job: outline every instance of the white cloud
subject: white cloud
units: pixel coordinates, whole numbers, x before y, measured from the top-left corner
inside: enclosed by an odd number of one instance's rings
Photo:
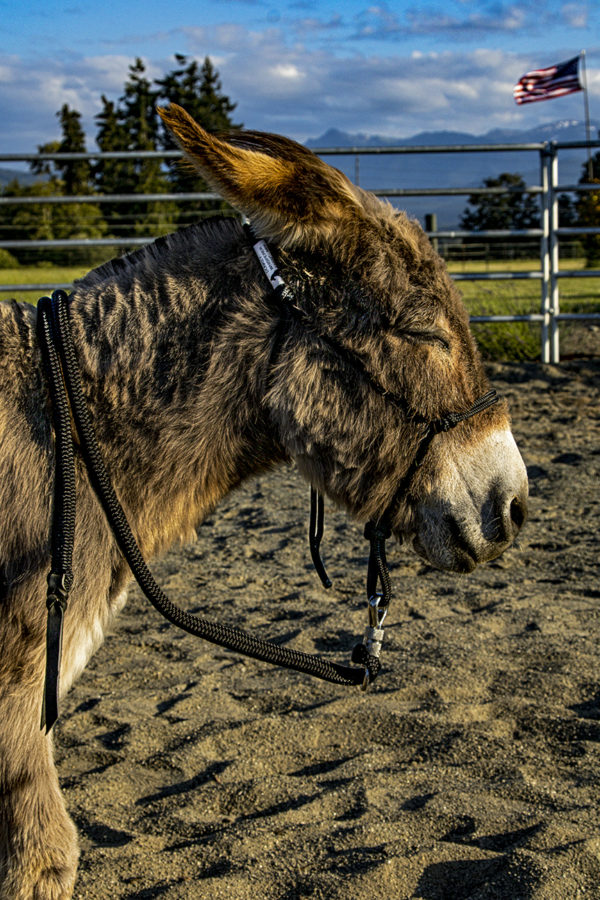
[[[285,80],[296,81],[302,80],[303,76],[302,72],[295,65],[288,63],[280,63],[271,69],[271,74],[276,78],[281,78]]]
[[[532,64],[532,57],[483,48],[471,52],[410,50],[390,56],[338,55],[319,49],[310,50],[291,38],[287,44],[284,30],[273,27],[263,33],[235,25],[211,28],[187,28],[176,38],[180,47],[184,35],[188,53],[202,61],[207,53],[217,66],[225,94],[238,104],[233,117],[248,127],[281,132],[301,140],[320,135],[331,127],[354,132],[376,133],[393,137],[406,137],[423,130],[462,130],[481,135],[493,127],[528,127],[554,118],[580,118],[580,96],[517,108],[512,99],[512,86]],[[120,96],[132,58],[119,53],[84,57],[41,57],[33,63],[12,55],[0,56],[0,78],[3,90],[3,128],[0,138],[0,151],[32,151],[37,145],[58,137],[57,111],[65,102],[82,113],[90,147],[95,133],[94,116],[99,110],[102,93],[115,100]],[[161,76],[175,64],[170,56],[148,62],[149,77]],[[598,89],[600,71],[588,61],[590,90]]]
[[[562,14],[567,25],[574,28],[586,28],[588,24],[588,10],[587,3],[574,2],[570,2],[563,5],[562,10]]]

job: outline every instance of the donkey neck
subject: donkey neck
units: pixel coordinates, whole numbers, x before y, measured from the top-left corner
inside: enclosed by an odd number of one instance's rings
[[[208,225],[187,229],[93,272],[76,285],[71,302],[71,320],[86,394],[109,471],[144,553],[150,555],[189,534],[217,502],[248,475],[267,469],[286,456],[273,434],[262,401],[265,359],[271,326],[260,299],[264,294],[239,225],[231,220],[212,220]]]

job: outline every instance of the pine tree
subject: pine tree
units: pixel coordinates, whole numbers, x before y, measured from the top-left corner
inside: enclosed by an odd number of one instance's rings
[[[86,203],[32,204],[18,208],[13,218],[15,232],[32,240],[90,238],[102,237],[105,231],[105,225],[98,204]],[[93,190],[92,169],[89,160],[34,160],[30,167],[33,173],[43,175],[45,179],[23,188],[21,192],[24,196],[90,196]],[[81,114],[65,104],[57,114],[61,125],[62,139],[38,147],[39,153],[86,153],[85,136],[81,124]],[[103,252],[90,248],[53,250],[52,256],[55,262],[63,263],[94,264]],[[31,261],[39,251],[26,251],[19,255],[20,261]]]
[[[145,65],[138,57],[129,69],[129,76],[124,86],[124,92],[117,105],[103,97],[103,111],[95,118],[99,126],[97,142],[101,150],[108,151],[126,150],[138,153],[157,150],[158,126],[156,111],[156,94],[145,74]],[[167,192],[169,187],[160,159],[140,156],[124,160],[101,160],[97,172],[97,183],[104,193],[139,194],[158,194]],[[161,202],[142,201],[122,204],[106,212],[107,225],[114,236],[120,233],[159,234],[172,228],[175,215],[175,205]]]
[[[234,130],[238,130],[243,126],[231,124],[231,115],[237,106],[221,93],[222,87],[218,73],[213,67],[210,59],[206,57],[201,70],[200,103],[200,109],[198,115],[198,120],[206,130],[213,133]]]
[[[238,130],[241,126],[232,122],[231,116],[237,105],[223,94],[220,77],[207,56],[201,68],[196,60],[189,60],[185,55],[175,54],[177,67],[155,82],[160,102],[176,103],[183,107],[198,123],[211,132],[223,132]],[[207,185],[187,162],[169,161],[169,179],[174,192],[207,192]],[[226,206],[221,202],[214,203],[180,203],[180,221],[196,215],[198,209],[209,210],[222,209]],[[170,134],[161,122],[159,134],[160,146],[167,151],[178,147]]]
[[[525,193],[526,186],[522,176],[517,173],[503,173],[497,178],[486,178],[483,182],[483,187],[504,189],[502,194],[475,194],[469,196],[468,204],[472,209],[466,208],[461,218],[462,227],[472,231],[539,228],[540,224],[540,213],[538,201],[530,194]]]
[[[129,137],[129,149],[140,151],[156,149],[157,141],[157,120],[155,112],[156,98],[156,92],[152,90],[151,82],[145,77],[145,67],[143,61],[137,57],[135,61],[129,68],[129,77],[124,86],[124,93],[120,99],[119,118],[126,130]]]
[[[67,160],[63,162],[56,162],[55,167],[60,172],[64,187],[64,193],[71,196],[91,193],[92,171],[90,161],[86,159],[80,160]],[[75,110],[71,110],[65,103],[58,114],[62,131],[62,137],[58,149],[60,153],[86,153],[85,135],[81,125],[81,114]]]
[[[92,168],[88,159],[80,160],[35,160],[30,164],[30,168],[33,173],[48,177],[53,176],[59,178],[62,183],[62,193],[72,196],[88,194],[93,190]],[[37,147],[40,154],[51,153],[86,153],[85,135],[81,125],[81,114],[65,104],[57,114],[61,125],[62,137],[60,141],[53,141]]]
[[[95,118],[98,128],[96,136],[96,143],[101,152],[121,152],[129,149],[129,136],[124,125],[120,119],[115,103],[102,95],[101,99],[103,106],[102,110]],[[100,158],[94,168],[94,175],[96,187],[100,194],[115,194],[127,192],[133,181],[133,163],[129,160]]]
[[[129,78],[124,87],[124,93],[120,100],[119,118],[129,137],[129,149],[138,152],[158,150],[158,118],[156,112],[157,92],[152,89],[152,84],[145,76],[145,65],[138,57],[129,70]],[[128,214],[134,218],[134,232],[158,234],[170,229],[173,222],[174,206],[159,202],[151,202],[136,204],[128,209]],[[131,193],[148,194],[166,193],[170,188],[162,169],[162,160],[157,158],[146,158],[141,156],[134,163],[134,182],[131,186]]]
[[[104,195],[112,195],[132,192],[132,188],[135,183],[134,162],[130,159],[113,159],[99,158],[94,168],[95,181],[98,192]],[[96,142],[101,152],[122,152],[130,149],[130,139],[114,102],[102,95],[103,109],[95,118],[98,129],[96,136]],[[103,204],[102,211],[108,233],[112,236],[118,236],[126,208],[122,205]],[[127,224],[124,230],[129,230]]]
[[[30,162],[29,167],[32,173],[47,178],[52,177],[55,173],[54,165],[52,160],[42,159],[38,159]],[[59,153],[60,141],[56,141],[48,142],[42,145],[38,145],[38,154]]]

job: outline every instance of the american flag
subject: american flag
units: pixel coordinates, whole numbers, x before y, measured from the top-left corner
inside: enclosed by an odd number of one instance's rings
[[[520,78],[513,91],[516,103],[520,104],[551,99],[579,91],[583,89],[579,81],[578,71],[579,55],[569,61],[545,68],[534,70],[527,73]]]

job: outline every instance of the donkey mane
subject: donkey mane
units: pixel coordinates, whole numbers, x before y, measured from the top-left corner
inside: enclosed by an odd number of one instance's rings
[[[77,291],[87,291],[105,283],[118,284],[122,281],[129,282],[136,273],[161,266],[174,269],[181,264],[182,256],[186,258],[188,267],[192,262],[190,250],[194,253],[193,263],[195,268],[204,262],[204,257],[218,255],[222,240],[238,221],[232,216],[222,216],[216,215],[155,239],[151,242],[122,256],[116,256],[96,267],[74,282]]]

